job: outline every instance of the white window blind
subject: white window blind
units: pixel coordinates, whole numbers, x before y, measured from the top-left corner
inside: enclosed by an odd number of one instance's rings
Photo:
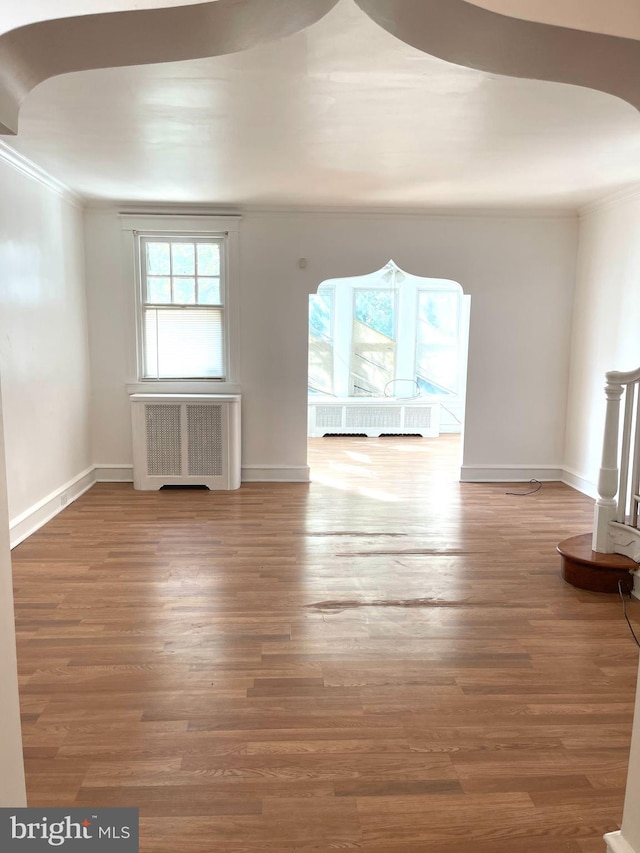
[[[224,237],[204,237],[139,235],[141,283],[141,373],[143,379],[224,379],[226,374]]]

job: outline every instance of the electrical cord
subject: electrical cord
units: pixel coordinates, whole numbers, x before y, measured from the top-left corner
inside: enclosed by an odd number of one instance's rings
[[[618,589],[619,593],[623,606],[623,614],[626,621],[628,625],[634,640],[637,646],[640,647],[640,643],[631,623],[628,616],[627,611],[626,600],[622,588],[622,582],[620,579],[618,582]]]
[[[538,492],[542,487],[542,483],[533,477],[529,482],[532,485],[534,485],[534,488],[528,491],[524,492],[506,492],[505,495],[518,496],[526,496],[534,494]]]

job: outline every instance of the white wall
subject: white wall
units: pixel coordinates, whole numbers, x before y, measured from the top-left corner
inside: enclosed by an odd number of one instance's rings
[[[91,374],[92,398],[91,421],[93,456],[93,463],[131,463],[132,457],[129,402],[124,385],[130,378],[127,361],[128,348],[135,345],[131,339],[135,328],[133,320],[134,302],[133,282],[125,282],[122,269],[129,267],[124,256],[123,239],[120,220],[114,213],[85,212],[85,245]]]
[[[88,341],[84,289],[82,226],[82,212],[53,189],[17,170],[0,157],[0,375],[2,379],[2,398],[0,402],[0,685],[0,806],[25,806],[25,797],[18,700],[11,566],[9,550],[9,518],[32,527],[38,512],[51,512],[47,498],[71,483],[90,466]]]
[[[15,640],[12,579],[6,494],[5,462],[2,420],[2,397],[0,388],[0,685],[0,749],[0,807],[26,807],[26,796],[23,763]]]
[[[83,473],[91,464],[89,420],[90,380],[84,275],[82,211],[56,192],[0,160],[0,373],[2,377],[9,516],[14,521],[27,515],[41,502]]]
[[[472,297],[464,474],[470,478],[499,474],[556,471],[562,467],[571,316],[577,241],[577,220],[571,217],[510,217],[422,216],[253,212],[245,215],[240,233],[241,289],[240,299],[241,355],[240,385],[243,395],[243,467],[245,476],[303,476],[306,463],[306,415],[308,295],[325,279],[373,272],[392,259],[409,273],[457,280]],[[132,283],[124,273],[123,244],[117,212],[86,210],[87,274],[95,408],[94,429],[94,461],[99,465],[131,464],[130,422],[125,383],[135,378],[128,373],[126,349],[132,349]],[[305,269],[299,268],[299,258],[308,260]]]
[[[602,205],[581,217],[580,227],[567,417],[565,465],[568,470],[595,488],[601,458],[605,408],[604,384],[606,371],[637,369],[640,365],[640,240],[640,195]]]

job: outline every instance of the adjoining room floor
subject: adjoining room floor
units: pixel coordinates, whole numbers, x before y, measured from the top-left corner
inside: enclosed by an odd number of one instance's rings
[[[512,496],[528,485],[457,483],[458,438],[445,435],[439,439],[318,439],[310,441],[311,484],[244,484],[238,492],[135,492],[129,484],[98,484],[13,552],[21,691],[29,801],[32,806],[139,806],[143,853],[213,853],[353,849],[376,853],[549,853],[603,853],[602,833],[618,828],[621,817],[638,658],[618,598],[575,590],[560,579],[556,542],[591,529],[592,501],[560,483],[546,484],[533,496]],[[638,625],[640,604],[629,604],[630,617]]]

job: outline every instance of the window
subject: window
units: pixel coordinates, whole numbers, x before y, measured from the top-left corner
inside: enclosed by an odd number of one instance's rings
[[[423,394],[459,394],[460,371],[459,366],[459,351],[461,296],[459,292],[442,290],[418,290],[418,297],[416,355],[416,378],[418,387]]]
[[[208,379],[225,380],[227,373],[225,250],[225,236],[138,234],[140,280],[139,355],[141,379]]]
[[[354,293],[350,377],[350,396],[384,396],[386,387],[393,381],[395,374],[396,352],[396,291],[376,289],[355,289]]]
[[[334,348],[332,335],[333,321],[333,289],[326,289],[310,296],[309,321],[309,393],[320,393],[333,394]]]

